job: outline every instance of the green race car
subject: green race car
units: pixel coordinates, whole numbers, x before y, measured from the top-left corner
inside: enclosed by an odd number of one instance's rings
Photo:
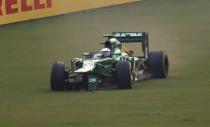
[[[169,62],[167,54],[163,51],[149,52],[149,46],[148,33],[144,32],[113,32],[113,33],[102,36],[109,38],[103,43],[103,48],[98,52],[87,52],[83,54],[84,58],[75,58],[71,59],[71,66],[67,67],[65,63],[61,61],[58,61],[53,64],[51,74],[51,90],[54,91],[73,90],[77,90],[94,91],[106,86],[114,85],[121,89],[129,89],[133,88],[134,82],[147,78],[167,78],[169,70]],[[138,49],[144,53],[140,56],[134,56],[134,53],[124,46],[123,43],[138,43],[142,47]]]

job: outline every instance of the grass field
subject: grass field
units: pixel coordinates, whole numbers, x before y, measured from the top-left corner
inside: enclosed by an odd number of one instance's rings
[[[210,33],[209,0],[144,0],[144,1],[131,4],[111,7],[66,15],[33,21],[0,26],[0,127],[80,127],[84,126],[89,127],[158,127],[210,127],[210,59]],[[81,56],[82,52],[101,49],[99,43],[105,40],[100,35],[113,31],[147,31],[150,35],[150,42],[151,50],[158,50],[162,49],[166,50],[170,58],[170,75],[168,79],[162,80],[150,80],[141,82],[136,84],[134,89],[130,90],[107,90],[95,93],[83,92],[50,92],[49,78],[51,66],[55,60],[64,60],[69,63],[70,58]]]

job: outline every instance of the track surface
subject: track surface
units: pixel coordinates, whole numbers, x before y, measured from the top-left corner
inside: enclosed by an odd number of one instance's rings
[[[200,1],[196,0],[144,0],[144,1],[131,4],[82,12],[56,17],[28,22],[2,26],[0,28],[0,124],[1,127],[15,127],[19,126],[40,127],[80,127],[84,126],[89,127],[99,126],[120,127],[126,127],[130,126],[135,127],[149,127],[153,126],[158,127],[197,127],[199,126],[206,127],[210,126],[210,50],[210,35],[210,18],[208,12],[210,12],[210,0],[204,0]],[[49,76],[52,63],[56,60],[64,60],[69,63],[70,57],[79,57],[84,51],[93,50],[99,50],[101,46],[97,43],[105,41],[100,35],[114,31],[146,31],[150,33],[150,42],[151,50],[158,50],[163,49],[167,51],[170,58],[171,68],[170,77],[165,80],[150,80],[138,83],[132,90],[106,90],[102,92],[90,93],[82,92],[51,92],[49,89]]]

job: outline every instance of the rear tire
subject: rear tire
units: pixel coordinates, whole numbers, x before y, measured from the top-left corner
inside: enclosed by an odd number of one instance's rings
[[[64,63],[65,62],[59,61],[57,62],[55,62],[52,67],[51,76],[51,90],[54,91],[63,91],[65,89],[67,76],[68,76],[68,72],[66,71],[66,67]]]
[[[154,52],[150,52],[148,60],[148,62],[150,73],[152,73],[153,77],[156,78],[167,78],[169,70],[169,62],[168,57],[166,53],[162,51],[158,51]]]
[[[131,89],[132,87],[132,80],[131,75],[132,77],[130,63],[127,61],[121,61],[117,63],[116,68],[116,81],[119,89]]]

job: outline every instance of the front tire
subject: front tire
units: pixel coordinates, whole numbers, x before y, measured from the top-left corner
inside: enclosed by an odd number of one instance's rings
[[[119,89],[131,89],[132,87],[132,78],[131,78],[132,76],[131,71],[131,67],[130,62],[126,61],[121,61],[117,63],[116,68],[116,81]]]
[[[65,63],[61,61],[57,61],[59,62],[55,62],[52,67],[51,76],[51,90],[54,91],[63,91],[65,88],[67,76],[67,73]]]
[[[148,62],[150,73],[152,73],[153,77],[156,78],[166,78],[168,77],[169,67],[169,62],[168,57],[166,53],[162,51],[158,51],[154,52],[150,52]]]

